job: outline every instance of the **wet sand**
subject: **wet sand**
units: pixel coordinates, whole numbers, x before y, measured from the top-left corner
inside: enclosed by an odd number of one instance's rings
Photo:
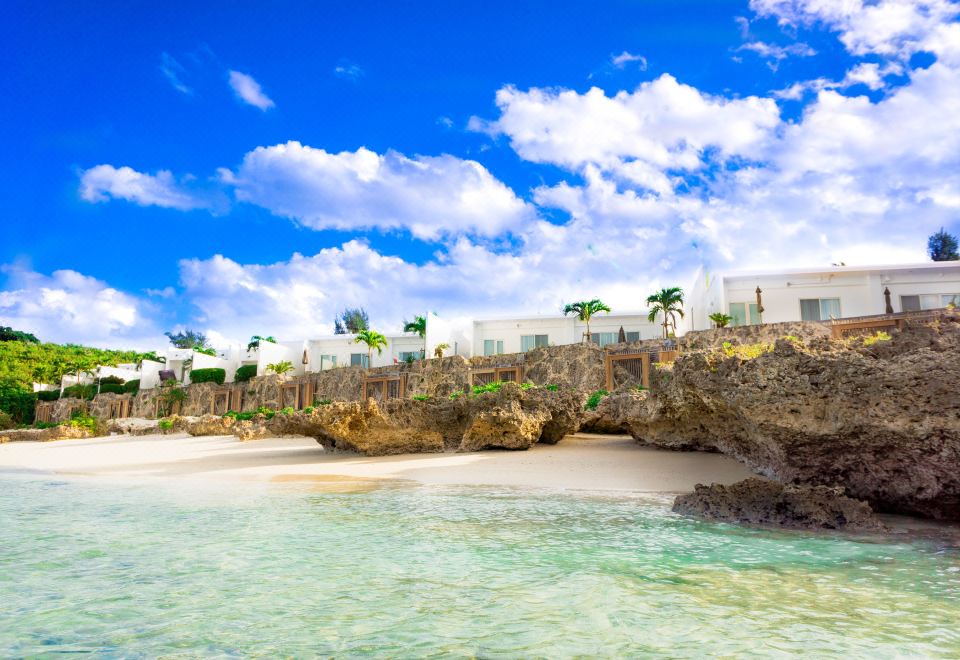
[[[194,437],[180,434],[165,436],[117,436],[87,440],[67,440],[44,443],[20,442],[0,445],[0,470],[39,470],[76,475],[127,478],[180,478],[225,479],[321,483],[391,479],[405,479],[427,484],[487,485],[609,491],[676,492],[692,490],[696,483],[733,483],[752,475],[744,466],[722,455],[691,452],[673,452],[641,447],[630,437],[578,434],[568,437],[556,446],[538,445],[527,451],[492,451],[465,453],[415,454],[385,457],[372,457],[326,452],[311,438],[278,438],[241,442],[230,436]]]

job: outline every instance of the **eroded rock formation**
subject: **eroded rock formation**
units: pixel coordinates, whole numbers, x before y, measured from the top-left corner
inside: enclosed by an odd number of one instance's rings
[[[717,484],[709,486],[698,484],[694,492],[678,496],[673,505],[674,512],[707,520],[811,529],[844,529],[850,531],[881,531],[885,528],[867,503],[845,496],[841,487],[785,485],[767,479],[751,478],[728,486]]]
[[[868,501],[876,510],[955,520],[960,519],[960,315],[945,313],[933,322],[908,325],[885,341],[882,336],[838,342],[818,338],[806,344],[786,339],[777,340],[773,350],[749,359],[726,355],[723,351],[687,354],[657,378],[657,385],[640,412],[629,419],[630,431],[637,439],[660,447],[720,451],[740,460],[759,473],[782,482],[843,487],[848,495]]]

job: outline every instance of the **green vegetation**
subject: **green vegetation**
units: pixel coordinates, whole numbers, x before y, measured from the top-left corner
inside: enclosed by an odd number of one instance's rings
[[[158,421],[158,426],[160,430],[171,430],[173,427],[173,420],[169,419],[162,419]]]
[[[331,399],[326,398],[324,399],[315,400],[314,402],[314,406],[322,406],[329,405],[333,402],[332,401]]]
[[[122,378],[115,376],[107,376],[99,379],[99,383],[102,385],[107,384],[111,384],[122,385],[126,382]]]
[[[585,408],[589,410],[595,410],[603,398],[609,395],[609,392],[603,389],[594,392],[589,396],[585,405]]]
[[[182,349],[209,349],[209,344],[205,335],[199,332],[188,329],[175,334],[168,332],[165,333],[173,346]]]
[[[791,343],[801,345],[803,344],[803,342],[799,337],[791,335],[787,335],[782,338],[784,339],[791,342]]]
[[[296,412],[294,408],[290,406],[288,406],[278,411],[280,413],[278,414],[288,415],[293,414]]]
[[[881,342],[889,341],[893,338],[886,331],[879,331],[870,336],[863,337],[862,342],[863,346],[871,346]]]
[[[124,383],[124,391],[135,395],[139,391],[140,387],[140,379],[133,379]]]
[[[416,401],[426,401],[430,399],[430,396],[425,394],[419,394],[413,396],[412,399]]]
[[[126,392],[123,385],[121,385],[114,383],[107,383],[105,384],[101,384],[99,390],[100,394],[112,393],[117,394],[125,394]]]
[[[266,369],[278,375],[283,375],[293,370],[294,369],[293,364],[289,361],[282,361],[280,362],[266,365]]]
[[[32,382],[58,384],[64,375],[93,370],[98,365],[115,366],[121,363],[137,363],[143,354],[133,351],[106,350],[70,344],[65,345],[19,341],[0,341],[0,382],[10,382],[32,390]]]
[[[427,325],[426,317],[420,315],[416,315],[413,321],[405,322],[403,327],[403,331],[417,334],[421,339],[425,340]],[[425,342],[424,347],[421,352],[421,357],[425,357]],[[414,360],[408,360],[409,364]]]
[[[448,343],[440,343],[436,344],[434,354],[435,358],[442,359],[443,357],[444,351],[450,347]]]
[[[602,312],[611,313],[611,308],[597,298],[589,301],[582,301],[568,304],[562,309],[564,316],[572,313],[577,315],[578,319],[586,324],[586,340],[589,342],[591,338],[590,326],[590,322],[593,315]]]
[[[760,343],[740,345],[735,345],[730,342],[723,342],[722,347],[722,352],[728,357],[736,357],[742,360],[749,360],[754,359],[772,351],[774,347],[772,343]]]
[[[162,416],[166,416],[172,413],[177,406],[187,399],[187,394],[186,390],[178,386],[175,381],[165,381],[159,388],[158,399],[160,412]]]
[[[88,430],[92,435],[96,436],[105,435],[106,429],[104,422],[96,417],[89,415],[86,411],[75,410],[72,414],[70,419],[65,425]]]
[[[464,395],[466,393],[462,390],[456,390],[449,395],[449,399],[451,400],[455,400],[460,397]]]
[[[191,383],[198,383],[213,382],[219,384],[223,384],[225,380],[226,374],[225,370],[221,368],[203,368],[190,371],[190,377]]]
[[[0,411],[0,430],[7,430],[15,427],[16,425],[12,418],[8,413]]]
[[[315,409],[313,406],[306,406],[308,407],[304,408],[304,413],[308,414],[308,415],[313,413]]]
[[[948,233],[942,227],[939,231],[928,238],[928,251],[933,261],[953,261],[960,260],[960,251],[958,251],[958,238]]]
[[[346,308],[339,316],[335,318],[335,334],[358,334],[363,331],[369,329],[369,316],[363,308]]]
[[[260,347],[261,342],[277,343],[276,339],[272,336],[267,336],[253,335],[251,339],[247,346],[247,351],[249,352]]]
[[[684,317],[683,304],[683,293],[680,287],[662,288],[659,292],[649,296],[646,301],[650,308],[648,319],[651,323],[655,322],[658,315],[662,315],[663,337],[667,338],[676,331],[676,316]]]
[[[545,389],[555,392],[559,390],[559,386],[555,384],[549,384],[545,386]]]
[[[357,333],[354,343],[362,343],[366,345],[368,358],[367,366],[369,369],[372,365],[372,354],[373,350],[377,350],[378,354],[382,354],[383,348],[387,346],[387,338],[382,334],[376,331],[367,329],[364,329]]]
[[[60,397],[60,391],[58,390],[37,391],[36,396],[38,401],[49,402],[58,400]]]
[[[0,342],[5,342],[14,341],[37,344],[39,341],[35,335],[26,332],[14,330],[13,328],[5,326],[0,326]]]
[[[714,323],[716,328],[724,328],[728,326],[734,319],[730,316],[721,312],[716,312],[711,314],[707,317]]]
[[[91,384],[81,384],[83,383],[70,386],[63,389],[62,398],[75,398],[92,400],[96,394],[96,387]]]
[[[215,357],[217,356],[216,349],[212,347],[194,347],[193,352]]]
[[[236,382],[244,382],[248,381],[257,375],[257,365],[252,364],[250,365],[243,365],[236,370],[234,380]]]

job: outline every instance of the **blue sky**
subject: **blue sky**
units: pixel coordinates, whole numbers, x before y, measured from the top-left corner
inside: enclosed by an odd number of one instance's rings
[[[923,260],[926,237],[942,225],[960,230],[959,5],[945,0],[822,3],[811,0],[674,1],[666,2],[551,3],[273,3],[259,8],[210,3],[5,3],[0,28],[0,55],[8,101],[0,110],[2,205],[0,320],[52,339],[147,347],[176,325],[203,329],[225,344],[255,333],[291,338],[329,333],[336,309],[363,304],[384,330],[428,309],[449,315],[556,311],[563,302],[599,294],[620,309],[638,309],[651,287],[689,283],[695,270]]]

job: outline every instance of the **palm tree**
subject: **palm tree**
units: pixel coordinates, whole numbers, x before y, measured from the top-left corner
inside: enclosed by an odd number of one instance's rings
[[[651,323],[655,322],[658,314],[663,314],[663,335],[665,339],[669,337],[669,330],[671,326],[676,330],[676,315],[684,318],[683,303],[683,291],[678,287],[662,288],[659,292],[649,296],[646,301],[650,308],[648,319]]]
[[[449,343],[440,343],[435,346],[435,351],[434,353],[436,358],[441,359],[443,358],[444,351],[449,348]]]
[[[272,336],[267,336],[253,335],[251,339],[247,346],[247,351],[249,352],[254,349],[259,347],[261,342],[265,341],[272,343],[276,343],[276,339]]]
[[[283,391],[282,384],[284,379],[283,376],[294,369],[293,364],[289,361],[284,360],[277,363],[267,364],[266,366],[266,370],[274,372],[279,377],[277,381],[278,393],[278,397],[277,402],[278,408],[283,408]]]
[[[590,321],[593,315],[602,312],[611,313],[611,308],[598,299],[594,299],[589,301],[582,301],[568,304],[564,307],[563,312],[565,316],[571,313],[577,314],[579,320],[586,324],[586,341],[589,342],[591,338],[590,325]]]
[[[710,314],[708,318],[713,322],[717,328],[725,328],[732,322],[733,318],[730,316],[721,312],[717,312]]]
[[[403,329],[404,332],[416,333],[419,337],[425,341],[426,328],[427,322],[426,317],[417,314],[412,322],[405,322]],[[426,345],[424,342],[424,347],[422,351],[422,356],[425,357],[425,349]]]
[[[372,352],[375,348],[379,355],[387,344],[387,338],[382,334],[376,331],[365,329],[358,332],[354,341],[356,343],[363,343],[367,345],[368,355],[367,367],[370,368],[372,364]]]

